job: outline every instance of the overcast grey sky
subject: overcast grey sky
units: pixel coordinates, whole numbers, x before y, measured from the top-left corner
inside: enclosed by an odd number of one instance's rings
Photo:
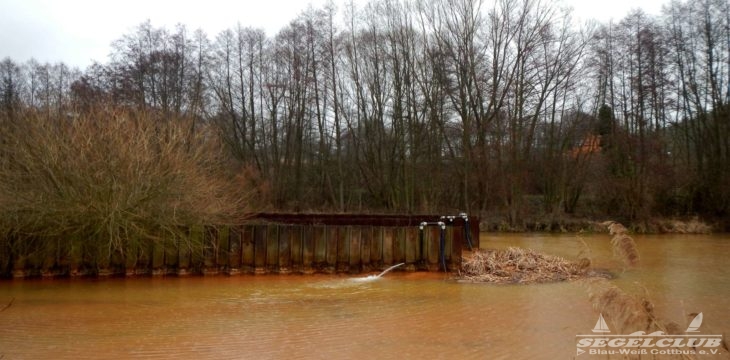
[[[201,27],[211,39],[221,30],[234,27],[239,21],[242,25],[262,28],[271,36],[295,17],[310,4],[315,7],[321,7],[327,0],[240,0],[236,1],[218,0],[193,1],[183,0],[136,0],[114,1],[90,0],[0,0],[0,59],[7,57],[19,62],[34,58],[41,62],[63,62],[83,69],[93,61],[106,62],[111,42],[119,38],[147,19],[156,27],[164,26],[172,30],[177,23],[184,23],[190,31]],[[649,14],[658,14],[665,0],[560,0],[574,9],[574,16],[583,20],[594,19],[601,21],[619,20],[633,8],[641,8]],[[337,7],[342,8],[350,0],[334,0]],[[368,0],[355,0],[361,5]]]

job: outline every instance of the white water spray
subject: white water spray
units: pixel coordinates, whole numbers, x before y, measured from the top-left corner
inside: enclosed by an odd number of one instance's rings
[[[366,277],[362,278],[356,278],[352,280],[359,281],[372,281],[376,280],[380,278],[387,273],[400,266],[404,265],[406,263],[399,263],[388,268],[379,274],[377,275],[370,275]]]
[[[405,264],[406,263],[401,263],[394,265],[388,268],[379,274],[374,277],[379,278],[381,277],[392,270],[396,268]]]

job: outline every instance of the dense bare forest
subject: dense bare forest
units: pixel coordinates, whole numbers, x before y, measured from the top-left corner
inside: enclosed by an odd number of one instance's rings
[[[217,211],[236,211],[244,200],[221,192],[245,194],[249,210],[424,213],[464,211],[519,227],[535,219],[600,218],[608,216],[631,223],[655,217],[695,216],[727,222],[730,200],[730,4],[725,0],[671,1],[657,17],[635,11],[613,24],[578,24],[556,3],[528,0],[374,0],[362,8],[351,5],[310,8],[271,38],[261,30],[239,25],[214,35],[180,26],[170,30],[145,22],[115,41],[109,59],[80,71],[64,65],[5,59],[0,64],[0,205],[3,216],[31,228],[39,222],[24,221],[33,205],[44,207],[43,217],[70,213],[47,208],[49,194],[62,193],[66,200],[82,195],[64,190],[72,181],[88,188],[103,183],[107,187],[77,202],[114,198],[118,207],[141,208],[128,222],[186,209],[197,219],[208,219]],[[163,183],[177,186],[168,206],[139,206],[152,200],[147,192]],[[197,170],[189,182],[177,182],[179,159],[154,165],[164,154],[188,160]],[[178,192],[208,188],[187,203]],[[221,206],[200,209],[203,193]],[[115,208],[100,214],[100,222],[125,212]],[[68,215],[52,226],[72,227],[75,221]],[[78,147],[56,145],[50,138],[58,137]],[[218,178],[234,181],[213,189]],[[119,231],[112,225],[91,232]]]

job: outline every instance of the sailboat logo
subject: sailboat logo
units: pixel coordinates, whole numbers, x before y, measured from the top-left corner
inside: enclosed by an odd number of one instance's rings
[[[599,318],[595,326],[592,331],[595,333],[610,333],[610,330],[607,325],[602,315],[603,314],[599,314]]]
[[[698,330],[701,325],[703,320],[703,315],[701,311],[693,320],[688,327],[686,331],[687,332],[699,332],[699,330]]]

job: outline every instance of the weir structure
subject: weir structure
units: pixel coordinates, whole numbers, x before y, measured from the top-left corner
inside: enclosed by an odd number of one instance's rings
[[[396,264],[405,263],[400,269],[408,271],[455,271],[461,266],[462,250],[479,246],[479,219],[461,214],[457,216],[425,215],[302,214],[285,213],[258,213],[248,216],[246,221],[234,226],[193,226],[188,231],[190,238],[203,242],[202,251],[193,251],[179,239],[166,239],[152,243],[144,248],[124,249],[123,254],[113,253],[96,260],[83,249],[70,249],[60,242],[54,254],[16,254],[0,243],[0,272],[6,277],[109,276],[163,275],[270,274],[358,273],[383,270]],[[438,223],[444,226],[423,226]]]

